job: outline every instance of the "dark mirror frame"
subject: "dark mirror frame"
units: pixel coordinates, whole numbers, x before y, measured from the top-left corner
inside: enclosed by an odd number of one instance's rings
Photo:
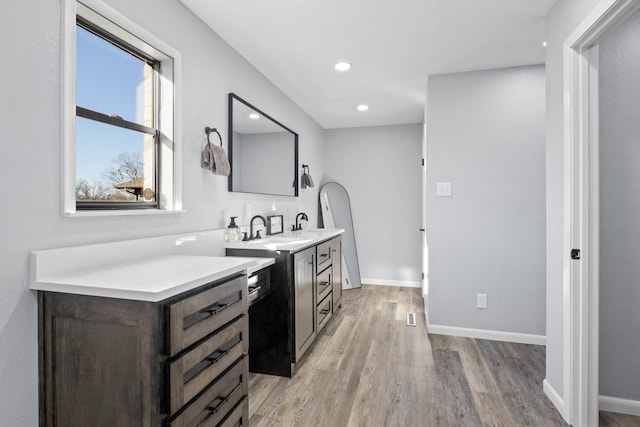
[[[235,100],[242,103],[249,108],[255,111],[263,117],[267,118],[276,125],[291,133],[294,138],[294,163],[292,166],[293,174],[292,181],[294,190],[294,194],[259,193],[246,191],[233,190],[233,166],[231,172],[228,178],[228,192],[236,192],[258,194],[264,194],[291,197],[299,197],[298,162],[298,134],[290,129],[261,110],[251,104],[234,93],[228,93],[228,147],[229,163],[233,165],[233,101]]]

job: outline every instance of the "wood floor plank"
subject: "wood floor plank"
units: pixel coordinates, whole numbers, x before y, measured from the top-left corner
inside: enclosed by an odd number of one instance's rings
[[[421,292],[418,288],[400,288],[364,285],[362,289],[344,290],[342,307],[330,320],[298,367],[298,371],[293,379],[250,374],[249,391],[250,426],[254,427],[329,426],[334,427],[357,426],[376,427],[403,426],[495,426],[516,427],[521,426],[550,427],[567,425],[541,390],[545,372],[545,347],[427,334]],[[640,418],[601,412],[600,421],[602,426],[640,427]],[[417,327],[406,326],[406,311],[416,312]]]
[[[388,361],[392,353],[389,344],[374,341],[371,345],[367,359],[361,373],[357,391],[347,426],[367,427],[374,425],[384,425],[383,422],[385,415],[385,400],[388,394],[388,388],[389,384],[387,368]]]
[[[422,420],[417,417],[414,404],[414,398],[416,391],[416,386],[415,382],[401,381],[391,381],[386,398],[389,403],[387,407],[382,425],[392,427],[418,426],[422,424]]]
[[[403,290],[407,288],[397,287],[395,293],[395,298],[397,302],[396,311],[396,320],[401,321],[406,323],[406,317],[408,312],[412,311],[411,297],[411,293]]]
[[[447,425],[468,426],[477,426],[481,425],[480,419],[476,409],[474,399],[463,369],[458,351],[440,350],[436,350],[433,357],[437,368],[436,372],[440,381],[441,386],[440,391],[446,403],[444,412],[446,415]]]
[[[249,413],[258,416],[264,415],[262,414],[261,409],[264,403],[270,396],[278,381],[280,381],[280,377],[265,375],[250,375],[249,388],[251,391],[251,397],[249,400]],[[266,404],[264,407],[268,407]]]
[[[315,345],[315,351],[320,353],[316,369],[325,370],[337,371],[341,365],[344,358],[349,355],[348,351],[349,347],[345,344],[353,341],[355,334],[359,331],[356,327],[357,323],[357,319],[355,316],[345,315],[331,338],[327,341],[325,345]]]
[[[487,393],[496,395],[500,393],[494,377],[491,372],[486,362],[479,349],[475,340],[465,339],[457,345],[462,363],[469,383],[473,391],[479,393]]]
[[[506,407],[503,400],[500,395],[482,392],[473,392],[474,401],[481,421],[481,426],[506,427],[511,427],[519,425],[513,418],[510,411]]]
[[[599,415],[599,427],[640,427],[640,417],[622,414],[618,414],[602,411],[601,411]]]

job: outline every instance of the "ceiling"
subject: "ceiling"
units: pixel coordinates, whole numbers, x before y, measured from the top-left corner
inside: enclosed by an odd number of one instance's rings
[[[427,76],[439,74],[544,63],[544,18],[556,0],[244,0],[180,0],[324,128],[336,128],[421,122],[425,105]],[[354,65],[349,72],[336,72],[332,66],[339,61],[346,61]],[[365,112],[357,111],[356,106],[365,103],[371,108]]]

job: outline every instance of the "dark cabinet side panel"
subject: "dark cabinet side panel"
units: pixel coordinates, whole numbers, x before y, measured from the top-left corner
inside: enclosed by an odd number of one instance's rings
[[[46,292],[39,295],[42,305],[40,346],[42,354],[41,380],[44,384],[40,425],[45,426],[156,426],[161,424],[163,415],[161,361],[157,351],[161,332],[159,325],[159,311],[156,305],[150,303]]]

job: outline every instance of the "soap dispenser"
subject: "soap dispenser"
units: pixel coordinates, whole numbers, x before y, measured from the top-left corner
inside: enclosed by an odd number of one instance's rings
[[[225,241],[229,243],[232,243],[240,241],[241,235],[240,230],[236,223],[235,222],[236,217],[231,217],[231,219],[230,223],[227,228],[225,235]]]

